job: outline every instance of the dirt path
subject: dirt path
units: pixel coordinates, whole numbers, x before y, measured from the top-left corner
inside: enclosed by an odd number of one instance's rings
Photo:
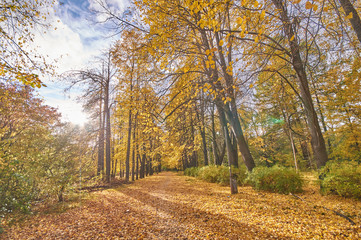
[[[334,238],[339,239],[361,237],[359,226],[350,226],[347,221],[336,216],[308,206],[301,201],[296,200],[291,197],[274,194],[257,193],[249,188],[239,189],[244,192],[230,197],[228,188],[202,182],[190,177],[179,176],[174,173],[162,173],[158,175],[140,180],[132,184],[115,189],[111,189],[92,193],[92,198],[82,203],[81,207],[77,207],[60,214],[46,214],[35,216],[20,225],[14,226],[2,237],[6,239],[148,239],[298,239],[330,239]],[[337,224],[330,224],[337,220]]]

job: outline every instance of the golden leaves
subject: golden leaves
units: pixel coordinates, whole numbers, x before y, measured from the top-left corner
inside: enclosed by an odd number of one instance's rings
[[[311,9],[313,6],[313,4],[311,2],[307,1],[305,5],[306,10],[307,9]]]
[[[317,11],[318,7],[316,4],[313,4],[309,1],[308,0],[305,4],[305,8],[308,9],[312,9],[313,11]]]
[[[322,196],[315,192],[315,187],[311,188],[300,196],[315,204],[311,205],[291,196],[254,191],[251,187],[240,187],[241,194],[229,195],[229,187],[204,182],[191,177],[181,176],[175,173],[165,172],[117,188],[90,193],[89,200],[83,200],[81,206],[77,205],[65,212],[35,215],[21,224],[17,223],[11,226],[2,238],[29,239],[29,235],[35,239],[53,239],[61,237],[65,239],[138,239],[142,237],[148,239],[280,239],[358,239],[361,233],[360,226],[351,226],[346,220],[317,206],[322,205],[329,208],[341,210],[353,216],[358,225],[360,221],[361,207],[359,202],[331,196]]]
[[[264,20],[266,12],[267,11],[263,10],[262,11],[260,15],[260,19],[263,20]]]
[[[353,13],[351,12],[345,17],[348,19],[352,19],[353,17]]]

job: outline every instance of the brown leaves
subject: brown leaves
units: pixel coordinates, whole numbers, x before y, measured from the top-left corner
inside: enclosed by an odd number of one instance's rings
[[[334,238],[351,239],[360,238],[360,222],[361,212],[360,203],[335,197],[323,197],[309,190],[301,197],[318,205],[325,205],[330,208],[341,207],[344,212],[351,215],[358,226],[353,227],[346,220],[331,213],[322,208],[312,206],[290,196],[261,192],[256,192],[249,187],[242,187],[239,194],[229,195],[229,187],[222,187],[216,184],[205,183],[192,178],[177,175],[173,173],[163,173],[155,176],[140,180],[133,184],[92,194],[92,199],[82,203],[82,206],[58,215],[39,215],[21,225],[15,226],[8,230],[8,234],[1,236],[7,239],[62,239],[66,238],[83,239],[177,239],[290,239],[330,239]]]

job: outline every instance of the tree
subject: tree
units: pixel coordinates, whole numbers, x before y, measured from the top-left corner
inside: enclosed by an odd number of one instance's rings
[[[86,70],[79,70],[66,73],[65,77],[68,78],[71,84],[68,90],[75,86],[83,86],[87,87],[82,98],[86,100],[85,107],[88,109],[95,110],[95,118],[99,118],[98,143],[98,164],[97,175],[104,171],[104,145],[105,147],[105,177],[107,182],[110,182],[111,164],[111,107],[113,103],[112,96],[114,86],[111,84],[116,73],[116,70],[112,63],[112,56],[110,51],[108,51],[99,59],[100,67]]]
[[[38,74],[49,70],[42,57],[27,50],[31,42],[33,42],[33,34],[36,26],[46,27],[47,25],[43,22],[46,17],[46,9],[54,4],[52,0],[39,1],[31,0],[17,1],[3,0],[0,4],[0,33],[1,39],[0,46],[2,50],[0,60],[0,77],[7,80],[16,79],[23,83],[27,84],[33,87],[39,87],[43,86]],[[39,61],[36,59],[43,59],[43,60]]]
[[[358,13],[354,7],[350,0],[339,0],[340,3],[342,7],[345,12],[346,16],[346,18],[348,18],[357,37],[360,43],[361,43],[361,21],[360,17]]]

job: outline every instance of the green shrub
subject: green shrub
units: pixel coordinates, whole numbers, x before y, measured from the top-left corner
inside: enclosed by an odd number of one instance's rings
[[[184,175],[195,177],[199,176],[198,175],[199,169],[198,167],[190,167],[192,168],[188,168],[184,170]]]
[[[354,162],[328,162],[325,167],[321,170],[320,175],[320,189],[322,194],[334,194],[339,195],[345,197],[352,198],[361,199],[361,165]]]
[[[220,175],[220,167],[218,166],[212,165],[208,165],[210,166],[205,166],[199,169],[198,175],[198,179],[199,178],[205,181],[213,183],[216,183],[218,179],[218,175]]]
[[[254,168],[252,172],[248,173],[247,182],[257,190],[262,190],[284,194],[302,192],[303,180],[299,174],[290,168],[281,167],[276,165],[270,168],[266,167],[258,167]]]
[[[214,183],[218,183],[222,185],[229,185],[230,181],[229,176],[229,167],[225,166],[208,165],[200,168],[194,167],[185,169],[184,171],[184,175],[195,177],[205,181]],[[242,185],[245,183],[246,175],[246,169],[243,165],[239,168],[232,167],[232,172],[233,176],[237,181],[238,185]]]
[[[28,176],[20,170],[19,162],[15,159],[7,158],[3,158],[0,155],[0,165],[1,163],[0,172],[0,219],[4,217],[8,213],[15,211],[28,212],[30,208],[30,204],[33,199],[35,195],[33,184],[30,180]]]
[[[237,180],[237,184],[240,185],[244,185],[246,177],[247,177],[247,171],[245,166],[241,164],[240,168],[236,168],[232,166],[231,171],[232,169],[232,172],[233,178]],[[222,185],[228,185],[230,184],[229,173],[229,167],[225,166],[219,166],[219,172],[217,182],[218,183]]]

